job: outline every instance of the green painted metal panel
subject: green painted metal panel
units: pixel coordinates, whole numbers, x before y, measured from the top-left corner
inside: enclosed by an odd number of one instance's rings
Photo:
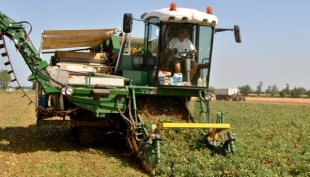
[[[120,50],[120,46],[119,37],[115,35],[113,36],[111,36],[111,40],[113,48],[114,53],[117,54],[118,54]]]
[[[125,77],[133,80],[133,84],[135,85],[144,86],[148,84],[148,72],[146,71],[140,71],[128,70],[124,70],[123,72],[123,76]]]
[[[133,70],[133,61],[132,56],[128,55],[123,55],[122,61],[120,65],[120,71],[125,70]]]
[[[84,97],[70,96],[72,97],[68,97],[69,101],[77,105],[95,113],[96,113],[97,117],[103,117],[105,113],[119,113],[118,108],[119,105],[120,111],[124,113],[127,107],[126,106],[126,99],[123,97],[119,99],[119,104],[118,106],[116,100],[116,99],[107,100],[107,99],[94,100],[93,98],[89,97]]]
[[[177,96],[194,97],[199,97],[199,92],[203,90],[199,89],[189,89],[189,87],[167,87],[163,88],[149,87],[138,87],[133,89],[135,89],[135,94],[138,95],[150,95],[169,96]]]

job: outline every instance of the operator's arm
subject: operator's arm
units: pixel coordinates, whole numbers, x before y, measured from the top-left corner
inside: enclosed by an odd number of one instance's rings
[[[194,51],[192,52],[197,53],[197,50],[193,44],[190,40],[186,41],[189,42],[189,48],[190,50],[188,51]]]
[[[170,42],[168,47],[170,51],[171,51],[175,54],[179,51],[175,48],[174,44],[176,43],[177,39],[178,38],[173,38]]]

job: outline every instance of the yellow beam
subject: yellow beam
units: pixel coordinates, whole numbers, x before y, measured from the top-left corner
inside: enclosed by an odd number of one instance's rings
[[[224,129],[228,129],[230,128],[230,124],[224,124],[208,123],[164,123],[157,125],[156,129],[160,130],[164,128],[215,128]]]

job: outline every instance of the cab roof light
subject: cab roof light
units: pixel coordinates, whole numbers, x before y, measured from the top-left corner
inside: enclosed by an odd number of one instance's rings
[[[207,7],[206,12],[208,14],[213,14],[213,12],[212,7],[208,6],[210,7]]]
[[[176,3],[171,3],[170,6],[170,11],[176,11]]]
[[[182,22],[186,22],[188,18],[187,17],[183,17],[182,20]]]

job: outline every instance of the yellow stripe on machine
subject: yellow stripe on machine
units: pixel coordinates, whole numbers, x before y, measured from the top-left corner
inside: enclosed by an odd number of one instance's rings
[[[160,130],[164,128],[215,128],[224,129],[228,129],[230,128],[230,124],[225,124],[209,123],[161,123],[156,126],[157,129]]]

